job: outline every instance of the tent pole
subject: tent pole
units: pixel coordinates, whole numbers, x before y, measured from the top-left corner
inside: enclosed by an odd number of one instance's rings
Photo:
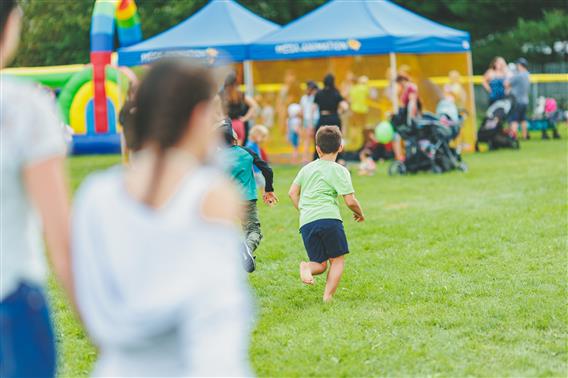
[[[390,64],[390,78],[389,83],[391,95],[391,100],[392,104],[393,114],[397,114],[399,106],[398,103],[398,98],[396,92],[396,88],[395,81],[397,74],[397,67],[396,56],[394,52],[389,52]]]
[[[476,136],[476,131],[477,119],[476,114],[475,95],[473,81],[473,70],[471,50],[467,52],[468,81],[468,85],[470,93],[469,100],[472,113],[468,116],[471,120],[471,139],[475,145],[477,134]],[[468,150],[473,150],[472,146],[468,146]]]
[[[252,98],[254,95],[254,83],[252,69],[252,62],[249,60],[244,60],[243,63],[244,78],[244,82],[246,89],[246,95]]]

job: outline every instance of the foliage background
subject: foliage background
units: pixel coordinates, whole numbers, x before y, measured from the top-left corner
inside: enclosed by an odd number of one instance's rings
[[[491,0],[433,0],[427,1],[405,0],[393,0],[399,4],[432,20],[471,32],[475,73],[481,73],[494,55],[503,55],[508,61],[524,55],[533,63],[568,62],[568,8],[566,0],[507,0],[498,2]],[[14,66],[37,66],[88,62],[89,57],[89,30],[93,0],[20,0],[25,16],[22,44]],[[137,0],[142,20],[142,25],[145,38],[150,37],[182,21],[206,4],[208,0]],[[285,24],[316,8],[326,0],[239,0],[239,2],[254,12],[280,24]]]

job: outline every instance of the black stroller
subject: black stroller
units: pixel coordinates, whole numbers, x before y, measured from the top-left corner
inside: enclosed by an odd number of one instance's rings
[[[402,161],[394,161],[390,166],[388,171],[389,175],[403,175],[409,173],[416,173],[420,171],[430,171],[436,173],[442,173],[453,170],[467,171],[467,165],[462,161],[460,153],[455,149],[450,147],[449,143],[458,136],[463,122],[462,116],[457,122],[443,115],[439,117],[426,112],[419,120],[413,121],[408,125],[405,121],[406,117],[400,115],[393,117],[392,124],[397,132],[406,142],[406,159]]]
[[[487,143],[489,150],[495,150],[501,148],[506,148],[519,149],[520,145],[517,139],[513,138],[510,134],[506,132],[504,125],[514,105],[512,98],[505,98],[495,102],[487,109],[486,114],[478,131],[477,136],[477,140],[475,146],[475,150],[479,153],[479,143]]]

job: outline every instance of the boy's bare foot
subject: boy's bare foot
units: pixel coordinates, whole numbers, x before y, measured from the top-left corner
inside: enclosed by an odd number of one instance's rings
[[[313,285],[314,284],[314,280],[310,267],[309,263],[305,262],[301,262],[300,265],[300,274],[302,282],[309,285]]]
[[[328,303],[332,301],[333,297],[334,296],[325,296],[324,294],[323,301],[326,303]]]

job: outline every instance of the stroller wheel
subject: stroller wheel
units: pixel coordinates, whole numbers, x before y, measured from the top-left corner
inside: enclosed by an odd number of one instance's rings
[[[443,169],[439,166],[437,165],[433,165],[432,169],[430,170],[434,173],[437,174],[441,174],[443,173]]]
[[[462,162],[460,162],[457,167],[458,170],[462,172],[466,172],[468,171],[468,167],[466,163]]]
[[[389,167],[388,172],[389,176],[399,175],[403,175],[406,174],[406,167],[403,162],[395,160]]]

